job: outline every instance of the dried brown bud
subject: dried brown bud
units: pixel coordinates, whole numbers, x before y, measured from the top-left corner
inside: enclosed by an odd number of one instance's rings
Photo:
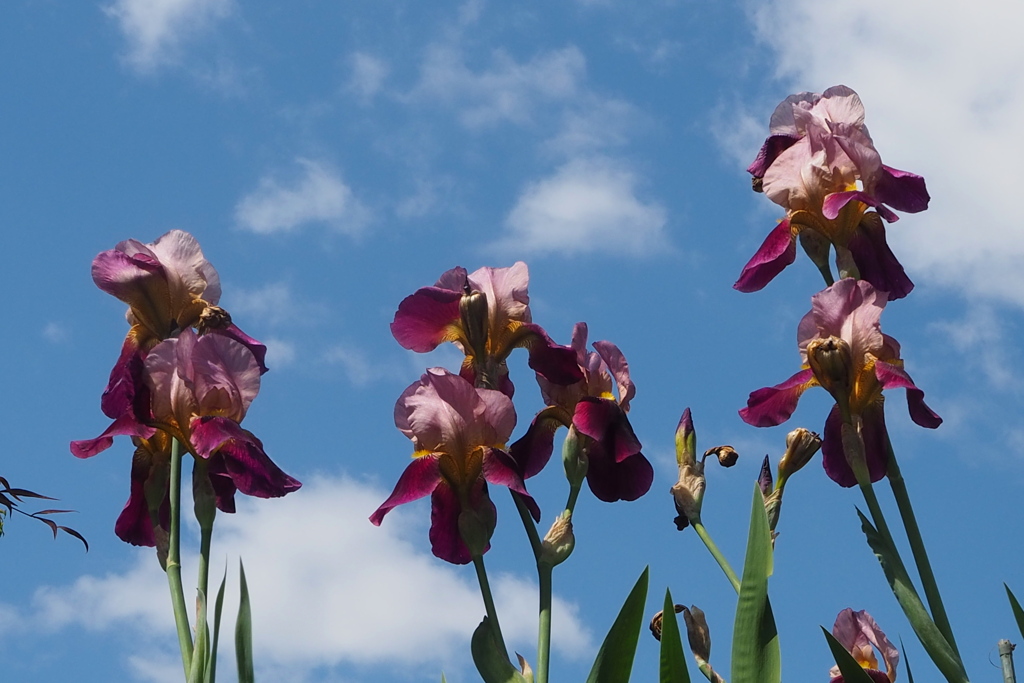
[[[655,614],[650,623],[649,627],[653,636],[656,640],[660,641],[662,636],[663,622],[663,611],[660,611]],[[686,609],[683,605],[677,604],[674,607],[674,612],[678,614]]]
[[[204,308],[200,314],[199,319],[196,323],[197,332],[201,336],[209,331],[223,329],[231,325],[232,322],[230,314],[224,309],[218,306],[209,305]]]
[[[706,450],[703,457],[706,458],[713,454],[716,456],[721,466],[726,467],[731,467],[736,464],[739,455],[734,448],[728,445],[723,445]]]
[[[482,360],[486,355],[486,346],[488,334],[488,303],[485,293],[471,290],[467,280],[460,303],[460,314],[461,322],[469,347],[467,351],[477,358]]]
[[[680,468],[679,480],[671,489],[677,511],[679,515],[675,521],[678,529],[683,530],[687,524],[699,519],[702,501],[706,485],[702,464],[696,463],[692,465],[685,465]]]
[[[798,428],[788,433],[786,443],[787,449],[779,464],[779,478],[784,480],[807,464],[813,456],[821,447],[821,436],[804,428]]]
[[[838,337],[831,337],[814,339],[808,345],[806,351],[807,361],[819,384],[831,394],[841,406],[847,403],[851,387],[851,376],[853,363],[849,344],[844,340]]]
[[[575,541],[574,537],[570,511],[565,509],[555,520],[552,526],[542,540],[540,556],[537,561],[554,567],[567,559],[573,550]]]
[[[778,522],[781,510],[782,498],[784,489],[780,488],[774,490],[764,498],[764,504],[770,530],[774,532]]]
[[[752,190],[757,193],[763,193],[763,178],[755,177],[751,177]]]
[[[683,608],[683,616],[687,631],[687,637],[691,651],[698,662],[707,662],[710,658],[711,638],[704,612],[693,604],[689,609]]]

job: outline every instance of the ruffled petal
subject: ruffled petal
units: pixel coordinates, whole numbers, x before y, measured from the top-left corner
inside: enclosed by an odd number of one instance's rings
[[[259,366],[261,375],[268,371],[265,361],[267,352],[266,346],[262,343],[248,335],[235,325],[231,324],[224,328],[211,331],[211,334],[218,334],[232,339],[240,343],[249,349]]]
[[[736,290],[747,293],[761,290],[786,267],[794,262],[796,255],[796,240],[791,230],[790,221],[786,217],[769,234],[759,249],[744,267],[738,280],[733,286]]]
[[[407,349],[418,352],[429,352],[438,346],[441,342],[453,340],[458,337],[460,316],[459,303],[462,293],[436,287],[424,287],[407,297],[401,302],[391,325],[391,332],[400,345]]]
[[[406,467],[395,486],[394,490],[386,500],[368,519],[376,526],[380,525],[384,517],[390,510],[399,505],[419,499],[433,493],[442,480],[440,474],[437,457],[428,456],[415,459]]]
[[[868,213],[864,217],[848,243],[848,247],[859,270],[861,278],[870,283],[878,290],[886,292],[889,301],[905,297],[913,289],[914,285],[887,244],[884,224],[875,213]]]
[[[625,414],[613,400],[585,396],[577,405],[573,418],[573,424],[579,432],[600,443],[605,453],[617,464],[632,456],[639,453],[642,447]]]
[[[636,391],[635,385],[630,378],[629,366],[623,354],[615,344],[605,341],[598,341],[593,343],[594,348],[604,362],[615,379],[619,395],[618,403],[622,410],[628,412],[630,402],[635,395]]]
[[[878,360],[875,364],[875,374],[884,389],[897,388],[906,388],[907,396],[908,410],[913,421],[920,426],[927,428],[934,429],[941,425],[943,421],[924,401],[924,392],[918,388],[908,374],[899,366]]]
[[[192,444],[198,456],[210,459],[210,476],[227,476],[242,494],[261,498],[281,497],[301,487],[301,483],[285,473],[267,456],[259,439],[232,420],[222,417],[201,417],[192,422]]]
[[[922,176],[889,167],[882,164],[874,189],[875,196],[882,202],[898,210],[910,213],[916,213],[927,209],[930,199]]]
[[[221,294],[219,275],[203,254],[198,241],[189,233],[179,230],[171,230],[156,240],[150,247],[171,277],[172,295],[182,303],[193,297],[199,297],[214,305],[219,301]]]
[[[740,418],[748,424],[758,427],[766,427],[775,426],[788,420],[797,407],[800,396],[807,388],[818,385],[811,370],[807,369],[795,374],[781,384],[756,390],[749,395],[747,407],[739,411]]]
[[[763,178],[766,170],[780,154],[798,141],[799,136],[791,134],[777,134],[768,137],[759,151],[755,159],[747,168],[747,172],[756,178]],[[792,114],[790,109],[790,119]]]
[[[223,335],[204,335],[198,339],[191,354],[194,380],[194,392],[201,414],[225,416],[239,423],[260,390],[260,367],[252,352],[240,342]]]

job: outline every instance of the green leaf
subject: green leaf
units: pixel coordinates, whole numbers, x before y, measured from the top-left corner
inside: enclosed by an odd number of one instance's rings
[[[485,616],[471,637],[471,652],[474,663],[484,683],[525,683],[525,679],[516,668],[512,665],[502,647],[496,641],[489,617]],[[444,678],[442,673],[442,683]]]
[[[850,652],[830,633],[823,627],[821,627],[827,641],[833,657],[841,673],[844,683],[873,683],[872,679],[860,665]]]
[[[894,547],[884,539],[862,512],[858,508],[857,512],[869,545],[879,560],[888,583],[912,627],[929,656],[949,683],[968,683],[968,678],[959,658],[934,623],[915,589],[903,563]]]
[[[1004,588],[1009,599],[1015,620],[1022,635],[1024,638],[1024,610],[1008,586],[1004,582]]]
[[[902,638],[900,638],[900,647],[907,672],[908,683],[913,683],[914,681],[911,669],[909,662],[909,657],[907,656],[906,649],[903,643]]]
[[[680,631],[670,591],[666,590],[665,600],[662,615],[662,627],[660,651],[660,683],[690,683],[686,660],[682,645]]]
[[[252,621],[250,600],[242,562],[240,559],[240,601],[235,633],[235,644],[239,683],[254,683],[255,679],[253,660],[252,633]]]
[[[731,677],[734,683],[779,683],[781,676],[781,656],[776,627],[767,593],[768,579],[773,570],[773,551],[769,526],[764,507],[763,497],[759,487],[755,483],[747,547],[737,606],[733,636]]]
[[[441,679],[441,683],[446,683],[446,679],[444,674],[442,671]]]
[[[628,683],[641,627],[644,620],[644,611],[648,585],[649,567],[645,569],[624,602],[599,651],[586,683]]]
[[[227,568],[225,568],[225,573],[219,588],[215,602],[214,619],[214,627],[212,637],[212,644],[209,661],[204,679],[204,683],[214,683],[215,681],[219,638],[219,632],[221,620],[227,572]]]

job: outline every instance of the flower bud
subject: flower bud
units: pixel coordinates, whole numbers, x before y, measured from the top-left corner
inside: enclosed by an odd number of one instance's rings
[[[790,432],[787,436],[786,444],[787,448],[785,453],[780,461],[778,469],[780,480],[784,480],[807,464],[813,456],[821,447],[821,436],[804,428],[799,428]]]
[[[777,488],[765,497],[764,502],[765,510],[769,525],[770,531],[774,532],[777,526],[780,514],[784,488]],[[774,542],[774,533],[772,539]]]
[[[838,337],[831,337],[814,339],[808,345],[806,350],[807,362],[820,385],[828,391],[842,407],[848,402],[851,386],[850,380],[853,363],[849,344],[844,340]]]
[[[763,497],[767,498],[773,490],[773,479],[768,455],[766,455],[763,461],[759,476],[757,481]]]
[[[713,454],[716,456],[721,466],[728,468],[736,464],[739,455],[732,446],[724,445],[709,449],[705,452],[702,460]]]
[[[555,520],[552,526],[541,542],[541,550],[538,562],[554,567],[569,557],[573,550],[575,541],[574,537],[570,511],[565,509]]]
[[[659,641],[661,640],[663,629],[663,620],[664,618],[663,611],[658,611],[651,620],[649,627],[654,638]],[[673,609],[677,614],[686,609],[683,605],[676,604]]]
[[[677,462],[680,468],[688,464],[696,464],[696,438],[691,416],[690,409],[686,408],[683,413],[680,420],[675,433],[675,443]]]
[[[460,319],[468,343],[470,347],[467,351],[480,360],[486,356],[486,346],[488,334],[488,302],[485,294],[481,292],[472,290],[467,280],[464,286],[464,292],[460,302]]]
[[[574,426],[570,426],[569,430],[563,445],[562,457],[564,469],[570,486],[574,488],[580,487],[586,476],[589,465],[589,461],[583,447],[583,439]]]
[[[711,641],[710,634],[706,619],[702,610],[693,604],[689,609],[683,608],[683,616],[687,631],[687,637],[691,651],[698,662],[707,662],[710,658]]]
[[[699,521],[702,501],[706,485],[705,478],[703,474],[703,466],[698,462],[693,465],[685,465],[680,468],[679,480],[671,489],[678,515],[675,521],[678,530],[684,530],[688,523]]]

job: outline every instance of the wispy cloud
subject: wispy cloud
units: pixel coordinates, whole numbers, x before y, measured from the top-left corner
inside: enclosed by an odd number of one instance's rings
[[[389,68],[386,62],[372,55],[356,51],[350,58],[350,74],[347,89],[363,104],[369,104],[380,91],[389,73]]]
[[[668,246],[665,234],[666,209],[657,202],[641,200],[637,195],[638,178],[625,164],[605,158],[575,159],[560,167],[552,176],[530,184],[524,189],[506,221],[507,234],[499,243],[499,247],[537,253],[586,254],[595,253],[626,254],[634,256],[646,255]]]
[[[44,327],[42,331],[42,336],[49,342],[53,344],[60,344],[69,341],[69,334],[66,328],[63,324],[56,322],[49,322]]]
[[[240,500],[238,514],[218,517],[217,554],[235,567],[239,556],[246,560],[246,578],[259,613],[253,631],[258,667],[264,672],[286,666],[297,680],[314,667],[354,664],[399,668],[426,665],[458,669],[483,610],[471,573],[437,560],[427,553],[426,509],[394,510],[379,529],[372,526],[366,516],[387,497],[385,491],[345,478],[318,478],[308,481],[301,493],[273,501]],[[92,631],[132,628],[153,637],[139,640],[140,652],[127,653],[128,663],[144,680],[164,681],[166,656],[142,657],[174,633],[165,579],[152,552],[146,549],[131,570],[99,577],[84,576],[70,586],[42,588],[36,593],[31,613],[20,617],[53,629],[82,628]],[[535,604],[535,586],[520,577],[500,574],[492,578],[505,635],[513,645],[528,650],[535,635],[536,613],[522,606]],[[555,642],[563,655],[575,658],[591,648],[591,636],[577,618],[574,606],[555,598]],[[237,573],[231,568],[226,606],[237,604]],[[222,627],[228,635],[234,628],[227,617]],[[230,649],[221,654],[230,661]]]
[[[885,163],[925,175],[933,198],[930,210],[891,227],[890,244],[913,273],[968,291],[1024,306],[1024,273],[1018,265],[1024,256],[1024,232],[1019,227],[1017,150],[1024,148],[1024,129],[1018,124],[1024,104],[1024,73],[1017,67],[1024,59],[1024,45],[1018,30],[1024,19],[1024,5],[986,0],[937,12],[924,0],[897,3],[875,0],[853,3],[823,3],[816,0],[784,0],[756,5],[755,16],[759,37],[776,51],[779,75],[795,90],[817,90],[842,82],[858,90],[867,105],[867,122]]]
[[[214,24],[228,16],[233,8],[233,0],[116,0],[103,8],[106,14],[117,21],[127,43],[127,50],[124,57],[127,64],[139,72],[148,73],[179,60],[184,44],[211,28]]]
[[[261,179],[256,190],[241,199],[235,207],[235,220],[239,227],[260,234],[285,233],[294,232],[308,224],[325,224],[340,232],[352,235],[359,234],[370,220],[369,210],[355,197],[351,189],[343,181],[338,172],[324,162],[301,158],[296,161],[301,171],[298,177],[284,183],[274,176],[266,176]]]

